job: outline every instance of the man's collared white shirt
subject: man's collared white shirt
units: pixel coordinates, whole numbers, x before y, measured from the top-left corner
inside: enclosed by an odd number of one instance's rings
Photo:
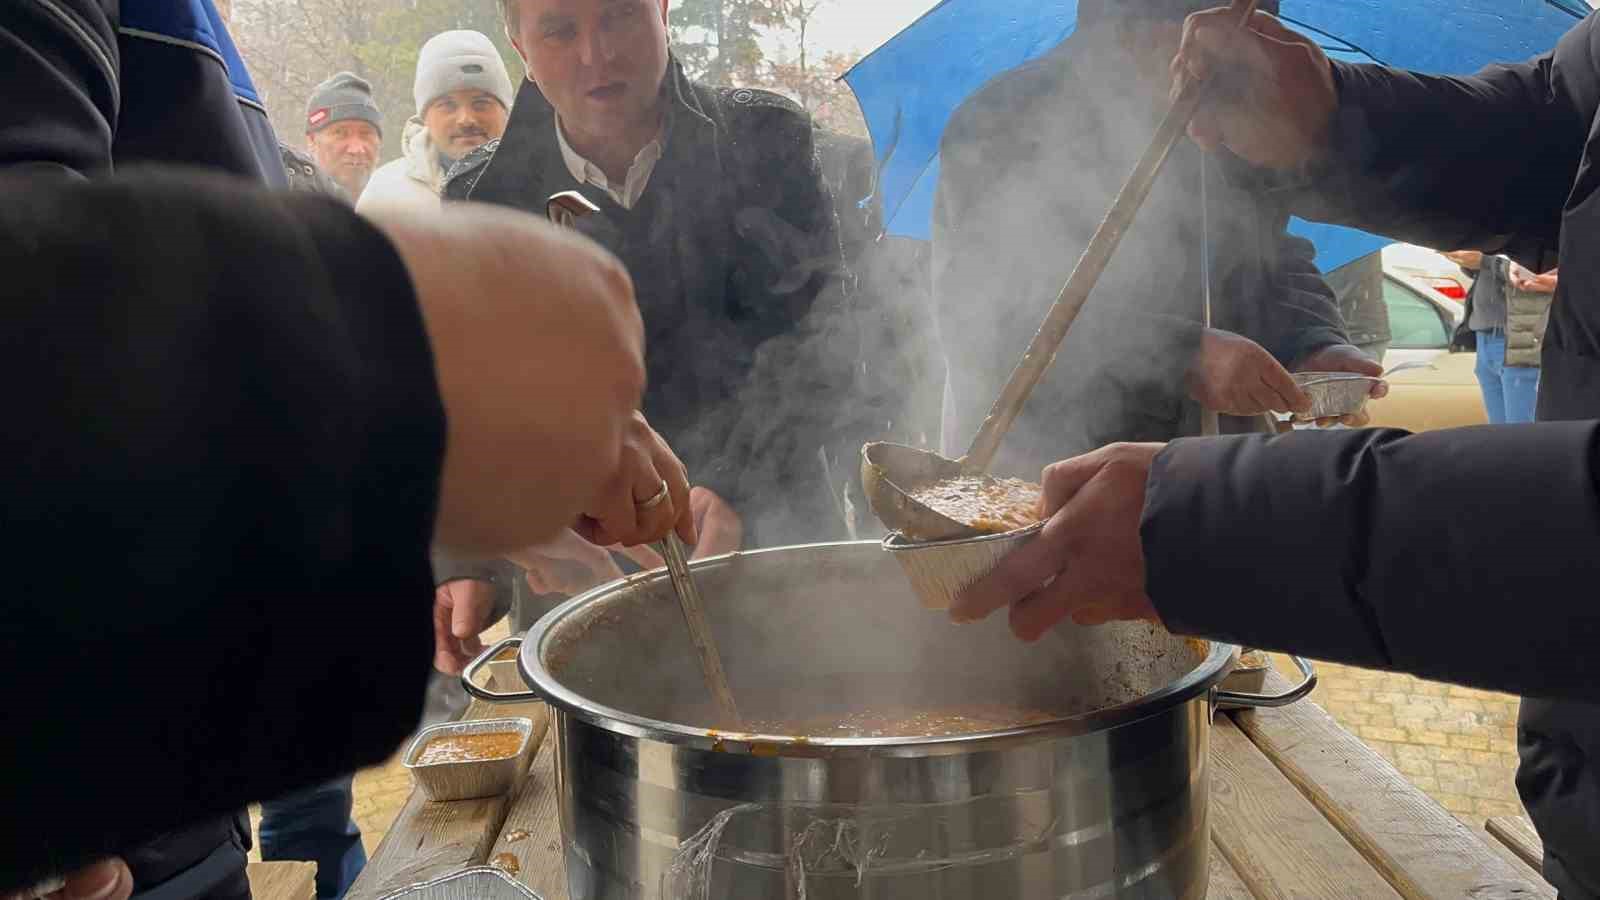
[[[575,180],[582,184],[589,184],[606,191],[613,200],[625,209],[632,209],[643,193],[663,151],[660,133],[637,153],[628,170],[625,181],[620,190],[611,185],[606,175],[599,167],[576,152],[565,137],[563,128],[557,117],[556,130],[560,149],[567,168]]]

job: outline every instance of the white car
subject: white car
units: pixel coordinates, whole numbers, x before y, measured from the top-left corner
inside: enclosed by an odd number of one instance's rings
[[[1486,423],[1487,419],[1475,373],[1476,353],[1470,352],[1449,353],[1449,343],[1463,315],[1462,305],[1411,279],[1402,279],[1385,272],[1383,294],[1389,317],[1391,344],[1382,363],[1390,370],[1408,363],[1424,363],[1421,367],[1398,371],[1388,377],[1390,389],[1388,397],[1368,402],[1373,426],[1402,427],[1414,432]]]
[[[1390,263],[1391,256],[1388,248],[1384,252],[1383,298],[1387,309],[1391,342],[1382,362],[1387,370],[1402,365],[1429,361],[1448,350],[1452,336],[1465,315],[1465,306],[1451,295],[1454,291],[1440,290],[1435,282],[1445,279],[1444,275],[1426,274],[1428,270]],[[1389,249],[1404,248],[1408,245],[1395,245]],[[1459,281],[1451,280],[1449,284],[1458,285]],[[1454,266],[1444,259],[1446,265]]]
[[[1461,268],[1440,253],[1420,246],[1399,243],[1389,245],[1382,250],[1382,267],[1384,274],[1430,297],[1440,297],[1460,304],[1464,303],[1473,281]]]

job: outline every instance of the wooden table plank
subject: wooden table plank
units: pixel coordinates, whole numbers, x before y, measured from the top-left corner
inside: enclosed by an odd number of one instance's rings
[[[546,900],[569,900],[556,790],[555,757],[556,740],[553,731],[541,748],[530,769],[529,775],[513,801],[499,837],[490,852],[490,864],[503,865],[508,854],[513,859],[517,878]]]
[[[1525,860],[1520,857],[1510,848],[1497,840],[1490,839],[1485,842],[1488,847],[1510,865],[1515,870],[1528,872],[1530,879],[1543,884],[1543,873],[1528,866]],[[1545,900],[1556,900],[1556,891],[1552,886],[1544,885],[1547,891],[1538,895]]]
[[[1486,831],[1514,853],[1522,861],[1537,872],[1542,870],[1543,849],[1541,840],[1531,821],[1521,815],[1489,818],[1485,824]]]
[[[498,835],[510,804],[510,796],[437,803],[427,801],[420,792],[414,790],[347,895],[347,900],[374,900],[401,888],[469,866],[483,864]],[[548,712],[544,704],[495,705],[473,701],[462,720],[523,716],[534,720],[534,739],[542,750],[548,726]]]
[[[1392,888],[1225,715],[1216,720],[1211,732],[1212,840],[1254,897],[1269,900],[1281,898],[1372,900],[1399,898]]]
[[[1210,852],[1210,879],[1206,900],[1257,900],[1213,841]]]
[[[1303,701],[1283,708],[1236,713],[1237,725],[1407,900],[1472,897],[1476,900],[1522,900],[1553,896],[1546,885],[1509,865],[1465,826],[1411,784],[1384,759],[1343,728],[1316,704]],[[1275,671],[1269,673],[1265,692],[1287,689],[1288,681]]]
[[[317,871],[317,863],[308,861],[248,862],[246,874],[253,900],[316,900],[315,876]]]

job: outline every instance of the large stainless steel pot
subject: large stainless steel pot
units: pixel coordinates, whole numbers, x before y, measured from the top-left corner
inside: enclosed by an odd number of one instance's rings
[[[704,560],[694,567],[741,712],[752,719],[785,719],[843,707],[938,707],[1001,702],[1068,713],[1049,723],[951,738],[855,739],[723,733],[704,728],[710,702],[664,572],[648,573],[593,590],[548,613],[527,635],[518,659],[533,694],[493,694],[471,684],[476,669],[510,642],[487,650],[464,679],[475,694],[508,701],[544,697],[555,713],[560,811],[571,897],[586,898],[985,900],[992,898],[1203,898],[1208,874],[1208,725],[1216,703],[1275,705],[1304,696],[1313,678],[1283,697],[1224,696],[1216,686],[1233,664],[1237,648],[1177,638],[1143,623],[1056,630],[1035,646],[1017,643],[1000,615],[980,625],[957,626],[917,602],[896,562],[874,542],[782,548]]]

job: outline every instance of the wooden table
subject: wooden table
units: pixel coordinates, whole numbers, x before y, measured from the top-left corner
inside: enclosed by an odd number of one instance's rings
[[[1555,892],[1518,853],[1460,823],[1312,702],[1282,708],[1217,716],[1212,732],[1212,839],[1210,900],[1441,898],[1504,900],[1555,897]],[[554,791],[553,740],[543,740],[525,783],[513,797],[435,804],[413,794],[348,896],[350,900],[373,900],[405,886],[467,866],[514,859],[518,879],[548,900],[568,900]],[[497,707],[474,704],[466,717],[524,715],[534,718],[541,734],[546,730],[543,706]],[[1272,672],[1267,690],[1283,690],[1287,682]]]

